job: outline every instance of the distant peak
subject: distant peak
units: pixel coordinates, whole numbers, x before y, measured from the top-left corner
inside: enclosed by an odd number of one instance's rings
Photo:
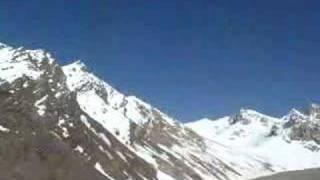
[[[292,109],[291,109],[288,115],[289,117],[293,118],[297,118],[304,119],[306,116],[307,115],[298,110],[294,108]]]
[[[238,115],[245,117],[254,117],[252,116],[257,117],[262,117],[273,118],[269,116],[261,113],[255,110],[251,109],[249,109],[241,108],[239,113]]]
[[[232,115],[229,121],[232,123],[230,124],[234,124],[238,122],[243,122],[241,123],[247,124],[253,121],[258,122],[256,121],[267,120],[278,121],[278,118],[272,117],[261,113],[256,111],[256,110],[241,108],[239,113],[238,113],[233,116]]]
[[[303,115],[300,111],[294,108],[292,108],[289,113],[290,114],[294,114]]]
[[[289,122],[289,126],[290,125],[293,123],[304,120],[306,119],[306,115],[305,115],[298,110],[294,108],[290,110],[288,114],[289,115],[287,115],[282,119],[284,119]]]

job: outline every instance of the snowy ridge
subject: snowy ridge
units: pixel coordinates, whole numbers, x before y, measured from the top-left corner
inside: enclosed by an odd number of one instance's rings
[[[126,96],[93,74],[88,71],[86,66],[81,61],[77,61],[69,65],[63,66],[63,70],[67,78],[67,84],[70,90],[77,92],[77,98],[81,108],[96,120],[117,137],[121,141],[126,144],[128,144],[130,139],[130,128],[131,122],[141,126],[150,121],[155,119],[152,112],[155,111],[163,115],[165,120],[173,125],[174,120],[165,115],[155,108],[134,96]]]
[[[197,121],[185,124],[189,127],[194,130],[201,135],[205,137],[213,140],[217,140],[217,138],[223,139],[223,144],[235,146],[246,146],[246,145],[258,143],[260,138],[267,135],[269,133],[269,129],[273,126],[274,123],[279,123],[280,119],[274,118],[257,112],[253,110],[245,109],[241,109],[239,113],[233,116],[227,116],[216,120],[212,120],[207,118]]]
[[[44,70],[41,70],[41,67],[44,62],[51,64],[55,61],[50,54],[42,50],[27,50],[21,47],[21,48],[16,49],[12,47],[8,46],[4,44],[0,44],[0,69],[2,72],[0,75],[0,79],[10,83],[19,78],[26,76],[32,79],[38,79],[44,72]]]
[[[240,117],[241,115],[243,119],[248,119],[254,121],[258,121],[263,119],[269,121],[274,121],[276,122],[280,120],[277,118],[272,117],[258,112],[254,110],[248,109],[241,109],[240,112]]]
[[[258,156],[273,167],[278,171],[297,170],[320,167],[320,158],[319,145],[316,138],[313,139],[307,135],[302,133],[306,131],[312,131],[313,129],[314,122],[320,122],[313,118],[316,115],[310,116],[300,112],[293,108],[288,114],[282,118],[276,118],[265,115],[252,110],[242,110],[238,114],[232,117],[227,117],[215,120],[205,119],[186,124],[189,127],[208,139],[224,144],[232,148],[236,148],[240,151],[245,152],[253,156]]]
[[[294,122],[299,121],[303,121],[307,120],[307,116],[304,114],[300,112],[296,109],[292,109],[289,113],[282,118],[282,120],[287,121],[285,122],[290,122],[290,121]]]
[[[67,83],[69,90],[77,92],[77,99],[81,108],[84,111],[107,129],[113,134],[116,135],[120,134],[121,137],[117,136],[120,141],[124,143],[128,143],[130,136],[130,121],[124,116],[123,112],[118,110],[125,102],[125,96],[113,88],[108,84],[101,80],[91,73],[87,71],[86,67],[81,61],[77,61],[69,65],[63,66],[63,70],[67,78]]]
[[[108,84],[101,80],[93,74],[87,71],[87,68],[85,64],[80,61],[77,61],[73,63],[65,66],[63,66],[63,70],[67,77],[67,82],[68,88],[72,91],[80,91],[80,92],[92,90],[99,91],[105,90],[108,95],[107,99],[106,99],[108,104],[109,104],[115,108],[119,108],[123,102],[124,100],[124,95],[120,93],[115,89]]]

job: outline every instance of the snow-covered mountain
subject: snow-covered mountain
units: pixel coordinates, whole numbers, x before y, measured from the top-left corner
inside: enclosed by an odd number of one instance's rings
[[[320,109],[318,105],[312,104],[307,112],[303,113],[295,109],[291,110],[288,114],[281,118],[275,118],[257,112],[253,110],[243,109],[236,115],[214,120],[208,119],[204,119],[186,124],[189,127],[204,137],[224,144],[229,147],[261,157],[265,163],[267,162],[274,167],[279,167],[280,171],[293,170],[297,170],[320,167],[320,143],[319,139],[320,131],[320,113]]]
[[[44,50],[29,50],[21,47],[16,48],[0,43],[0,175],[1,179],[34,180],[52,179],[61,180],[86,180],[125,179],[194,180],[243,180],[282,171],[320,167],[320,106],[313,103],[305,113],[294,109],[282,118],[275,118],[257,112],[253,110],[243,109],[235,115],[224,117],[218,120],[204,119],[187,124],[183,124],[135,96],[124,94],[93,74],[80,60],[68,65],[60,66],[53,56]]]
[[[54,179],[58,180],[117,179],[129,179],[138,180],[143,179],[178,180],[193,179],[197,180],[226,179],[245,179],[278,171],[279,167],[270,165],[260,157],[243,151],[230,148],[214,140],[202,137],[187,127],[151,105],[136,97],[123,94],[90,72],[84,64],[78,61],[66,66],[60,66],[50,54],[44,50],[28,50],[24,48],[14,48],[0,43],[0,176],[4,179],[33,180]]]
[[[255,157],[251,157],[247,154],[231,150],[221,145],[213,143],[202,138],[189,129],[152,106],[134,96],[125,96],[115,89],[88,71],[83,63],[78,61],[62,68],[67,77],[67,84],[70,90],[77,92],[77,100],[82,110],[95,120],[116,137],[121,142],[148,162],[158,169],[159,178],[165,174],[166,179],[170,177],[173,179],[198,179],[235,178],[250,177],[253,171],[252,164],[255,164],[255,172],[263,174],[273,170],[265,168],[265,164]],[[225,160],[220,158],[229,157]],[[232,168],[232,164],[237,165]],[[178,170],[175,166],[179,166]]]

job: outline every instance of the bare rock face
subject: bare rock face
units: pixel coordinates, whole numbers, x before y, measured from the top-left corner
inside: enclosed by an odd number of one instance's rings
[[[320,144],[320,127],[318,124],[314,124],[309,122],[305,122],[301,123],[292,127],[290,137],[291,139],[296,140],[312,141],[312,140],[319,144]]]
[[[318,105],[312,104],[306,113],[302,113],[297,111],[298,110],[293,110],[285,117],[286,123],[284,124],[284,128],[290,128],[290,132],[289,136],[292,140],[305,141],[313,141],[320,145],[320,122],[319,115],[320,109]]]
[[[50,109],[55,106],[62,107],[58,100],[56,102],[52,101],[45,116],[42,117],[37,114],[37,109],[34,108],[34,101],[39,94],[33,94],[34,87],[40,84],[26,79],[19,79],[13,83],[11,87],[1,89],[0,96],[0,117],[1,127],[8,129],[0,134],[0,157],[1,161],[0,168],[0,174],[3,179],[31,180],[54,179],[87,179],[91,177],[102,180],[104,178],[78,156],[74,153],[71,145],[66,141],[62,141],[63,135],[54,127],[58,122],[58,113],[66,114],[77,113],[75,109],[69,111],[73,112],[59,111],[58,108]],[[29,88],[20,89],[20,85],[27,82],[30,84]],[[70,100],[70,97],[66,96],[66,101]]]

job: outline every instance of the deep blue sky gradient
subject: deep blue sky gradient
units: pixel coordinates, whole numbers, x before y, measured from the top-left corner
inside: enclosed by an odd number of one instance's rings
[[[17,46],[25,46],[29,48],[44,48],[52,52],[62,65],[80,58],[99,76],[123,92],[136,95],[182,121],[194,120],[204,117],[217,117],[236,112],[242,107],[254,108],[262,112],[277,116],[285,114],[292,107],[302,107],[311,102],[320,102],[320,2],[315,0],[272,0],[266,1],[240,0],[84,0],[80,1],[52,0],[1,0],[0,5],[0,41]]]

